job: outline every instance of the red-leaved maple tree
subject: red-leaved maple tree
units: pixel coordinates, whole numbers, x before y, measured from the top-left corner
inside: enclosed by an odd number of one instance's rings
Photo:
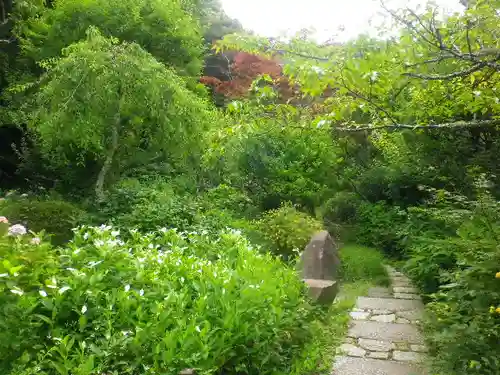
[[[269,59],[244,52],[238,52],[234,57],[228,75],[230,80],[221,80],[215,77],[206,76],[200,77],[200,82],[213,88],[216,93],[221,94],[228,98],[235,99],[247,95],[252,83],[258,76],[266,74],[270,76],[277,84],[281,90],[289,87],[286,79],[282,74],[282,66],[275,60]]]

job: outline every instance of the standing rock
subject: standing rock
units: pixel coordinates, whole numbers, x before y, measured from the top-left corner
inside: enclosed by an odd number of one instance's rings
[[[333,240],[327,231],[320,231],[314,235],[304,251],[302,255],[301,263],[302,269],[302,278],[305,279],[332,280],[336,280],[340,266],[340,260],[338,254],[338,248]]]

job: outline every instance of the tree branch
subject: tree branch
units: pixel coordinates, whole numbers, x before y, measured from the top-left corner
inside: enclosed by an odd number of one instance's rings
[[[489,127],[493,126],[500,125],[500,118],[495,120],[482,120],[466,122],[467,121],[460,121],[447,123],[422,125],[400,124],[374,125],[369,124],[365,126],[355,127],[337,127],[332,130],[343,132],[349,132],[372,131],[385,129],[390,130],[395,130],[408,129],[412,130],[419,129],[445,129],[468,128]]]
[[[316,56],[308,55],[284,49],[277,49],[269,48],[269,50],[271,50],[278,54],[282,55],[285,54],[289,54],[301,57],[303,58],[326,62],[330,61],[330,59],[329,58]]]
[[[485,66],[485,63],[481,63],[472,66],[471,68],[459,71],[453,73],[440,75],[441,74],[430,75],[415,73],[407,72],[409,73],[403,73],[403,75],[414,78],[417,78],[427,80],[446,80],[470,75],[470,74],[480,70]]]

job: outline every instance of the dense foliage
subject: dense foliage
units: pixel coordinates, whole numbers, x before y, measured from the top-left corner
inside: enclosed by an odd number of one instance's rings
[[[320,367],[324,332],[342,333],[324,322],[348,322],[334,304],[326,320],[317,319],[325,311],[310,306],[294,270],[295,258],[314,231],[326,227],[341,242],[359,242],[342,250],[342,278],[348,282],[387,282],[378,250],[403,265],[423,294],[429,318],[424,326],[435,373],[453,375],[500,373],[500,239],[499,88],[499,0],[469,0],[460,13],[444,14],[431,4],[421,10],[385,8],[389,19],[378,35],[363,35],[344,43],[319,44],[304,33],[285,39],[244,34],[239,23],[226,17],[217,0],[27,1],[0,0],[0,188],[29,192],[28,198],[2,190],[0,202],[0,325],[8,337],[0,343],[2,374],[173,373],[189,367],[208,374],[311,373]],[[51,243],[26,233],[26,229],[53,235]],[[97,225],[76,230],[82,224]]]
[[[69,245],[54,252],[48,244],[21,237],[0,238],[2,264],[0,325],[7,335],[0,345],[2,373],[19,374],[91,374],[105,372],[126,374],[157,373],[175,374],[186,368],[198,368],[202,373],[227,372],[266,373],[285,372],[300,345],[308,337],[307,322],[311,310],[302,293],[303,286],[293,270],[286,268],[274,257],[259,254],[240,236],[230,233],[221,234],[217,242],[205,236],[165,230],[144,235],[132,231],[129,241],[123,241],[111,227],[80,228]]]

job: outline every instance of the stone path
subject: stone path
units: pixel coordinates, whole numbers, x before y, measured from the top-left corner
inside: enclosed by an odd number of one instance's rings
[[[409,279],[401,273],[390,267],[386,267],[391,279],[392,288],[371,288],[367,297],[359,297],[355,307],[351,313],[351,322],[347,337],[339,350],[339,354],[334,365],[333,375],[426,375],[423,364],[425,349],[423,338],[417,327],[423,308],[422,303],[416,289],[412,287]]]

